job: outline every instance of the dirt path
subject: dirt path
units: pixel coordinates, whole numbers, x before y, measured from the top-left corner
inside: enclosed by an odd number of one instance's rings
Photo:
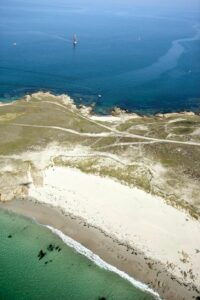
[[[194,142],[187,142],[175,140],[162,139],[149,137],[144,136],[140,135],[133,134],[121,132],[120,131],[112,130],[112,133],[107,132],[97,133],[83,133],[70,129],[62,127],[56,126],[35,125],[32,125],[20,123],[11,123],[10,125],[20,126],[25,127],[39,128],[43,128],[59,130],[74,134],[81,136],[90,137],[111,137],[115,136],[133,138],[140,139],[162,143],[167,143],[178,144],[196,146],[200,146],[200,143]],[[133,142],[132,144],[137,144],[137,142]],[[141,144],[141,142],[138,142],[138,144]],[[118,144],[121,145],[121,143]]]

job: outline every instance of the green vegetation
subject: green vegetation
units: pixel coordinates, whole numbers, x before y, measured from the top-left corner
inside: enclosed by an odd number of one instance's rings
[[[173,133],[177,135],[182,135],[191,134],[194,130],[193,128],[189,127],[178,127],[173,129]]]
[[[200,214],[200,138],[198,132],[200,133],[200,116],[189,114],[172,114],[156,116],[138,117],[125,115],[115,122],[92,121],[89,116],[84,116],[67,96],[54,96],[49,94],[38,93],[6,106],[0,106],[0,164],[1,168],[0,177],[0,194],[4,190],[11,190],[27,181],[27,173],[30,168],[35,182],[42,183],[40,170],[52,164],[57,165],[75,167],[86,173],[91,173],[112,178],[132,187],[137,187],[162,197],[170,204],[188,211],[193,217],[198,218]],[[6,169],[7,165],[13,167]]]

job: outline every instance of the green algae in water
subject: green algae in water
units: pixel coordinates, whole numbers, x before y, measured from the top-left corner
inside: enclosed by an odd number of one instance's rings
[[[101,268],[84,256],[78,253],[72,248],[67,246],[59,237],[55,235],[47,228],[39,225],[32,220],[10,213],[0,210],[0,299],[6,300],[7,299],[44,299],[50,299],[91,300],[105,299],[110,300],[135,300],[148,300],[155,299],[154,296],[135,287],[129,282],[113,272]]]

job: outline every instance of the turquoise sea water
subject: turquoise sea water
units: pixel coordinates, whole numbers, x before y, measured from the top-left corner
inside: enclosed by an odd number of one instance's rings
[[[86,257],[80,254],[70,247],[63,243],[61,239],[45,227],[37,224],[33,221],[17,215],[0,210],[0,299],[5,300],[28,300],[34,299],[43,300],[48,299],[65,300],[98,300],[102,299],[113,300],[154,300],[154,296],[135,287],[131,283],[112,272],[99,267]]]
[[[0,101],[7,101],[25,94],[40,90],[50,90],[55,93],[68,93],[78,102],[90,103],[95,102],[97,111],[104,114],[115,105],[135,111],[144,112],[170,111],[187,109],[192,110],[200,110],[200,43],[197,24],[200,23],[200,0],[176,0],[172,1],[164,0],[160,1],[156,0],[67,0],[0,0]],[[72,44],[72,36],[75,31],[78,38],[78,43],[75,49]]]

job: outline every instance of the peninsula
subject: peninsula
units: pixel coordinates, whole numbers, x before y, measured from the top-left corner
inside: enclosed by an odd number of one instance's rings
[[[200,176],[200,115],[190,112],[159,114],[151,116],[142,116],[115,108],[110,116],[98,116],[93,114],[91,107],[81,106],[77,107],[71,98],[66,95],[55,96],[49,93],[38,92],[8,104],[0,104],[0,208],[7,209],[32,218],[43,224],[52,226],[78,241],[98,255],[104,260],[138,280],[145,283],[152,289],[158,292],[162,299],[199,299],[200,295]]]

